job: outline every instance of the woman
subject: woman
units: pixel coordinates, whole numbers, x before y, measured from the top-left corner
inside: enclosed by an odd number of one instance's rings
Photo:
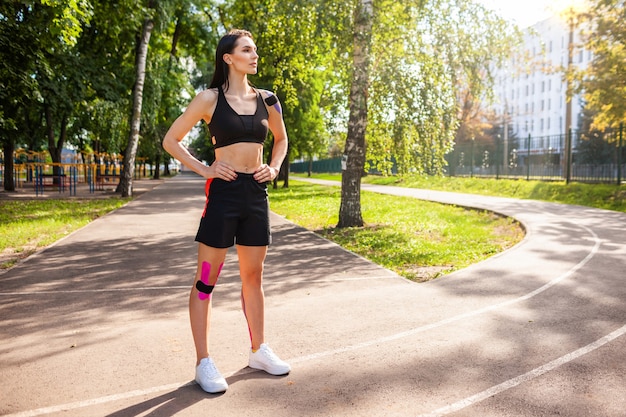
[[[275,355],[264,340],[264,295],[262,285],[263,266],[270,240],[269,212],[267,196],[267,183],[275,179],[286,154],[288,141],[280,104],[271,92],[254,89],[248,81],[248,75],[257,73],[258,57],[255,44],[250,33],[243,30],[234,30],[223,36],[217,47],[215,72],[209,88],[197,94],[184,112],[172,125],[163,140],[163,147],[185,166],[207,179],[205,188],[207,199],[196,237],[198,243],[198,265],[189,301],[190,320],[197,357],[195,381],[208,393],[222,393],[229,387],[209,355],[208,342],[212,291],[217,282],[228,248],[236,244],[242,285],[241,294],[242,307],[247,320],[251,342],[249,366],[278,376],[290,373],[290,366]],[[208,166],[192,156],[180,142],[201,119],[208,124],[215,150],[215,162]],[[263,145],[269,128],[273,135],[274,143],[270,164],[263,163]]]

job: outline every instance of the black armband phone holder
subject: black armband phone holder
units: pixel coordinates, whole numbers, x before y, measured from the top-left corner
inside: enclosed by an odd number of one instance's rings
[[[270,97],[265,98],[265,103],[269,106],[271,106],[277,103],[278,101],[277,97],[274,95],[268,96]]]

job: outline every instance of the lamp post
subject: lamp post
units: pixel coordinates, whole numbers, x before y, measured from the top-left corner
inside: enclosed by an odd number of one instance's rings
[[[474,148],[475,138],[476,137],[472,136],[471,141],[471,163],[470,178],[473,178],[474,164]]]
[[[566,72],[566,104],[565,127],[563,132],[565,136],[564,147],[564,175],[567,184],[571,179],[573,136],[574,130],[572,126],[573,120],[572,108],[573,84],[573,70],[574,38],[575,30],[578,24],[578,14],[587,9],[588,5],[587,0],[554,0],[557,5],[557,9],[561,10],[561,15],[565,17],[568,25],[569,34],[568,45],[568,58]]]
[[[565,126],[564,157],[564,171],[566,184],[569,184],[571,177],[571,169],[572,127],[572,80],[573,54],[574,42],[575,12],[572,6],[568,12],[569,37],[568,46],[568,57],[566,77],[566,103]]]
[[[508,152],[508,140],[509,142],[508,135],[508,102],[505,102],[505,106],[503,116],[503,144],[502,142],[503,148],[503,168],[505,168],[508,174],[508,161],[509,157]]]

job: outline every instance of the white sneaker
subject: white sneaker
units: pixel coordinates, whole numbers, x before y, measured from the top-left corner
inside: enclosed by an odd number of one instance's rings
[[[221,393],[226,391],[228,387],[228,384],[219,371],[210,357],[202,359],[196,369],[196,373],[195,380],[203,390],[209,393]]]
[[[285,375],[289,373],[291,369],[290,365],[279,358],[270,348],[267,344],[261,344],[260,348],[255,352],[250,351],[249,362],[249,367],[255,369],[263,370],[272,375]]]

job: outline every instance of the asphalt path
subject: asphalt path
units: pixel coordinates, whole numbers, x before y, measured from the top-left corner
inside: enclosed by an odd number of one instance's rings
[[[265,267],[267,339],[275,351],[293,365],[289,376],[275,377],[246,367],[249,341],[239,299],[236,253],[230,251],[213,298],[211,353],[230,386],[224,395],[205,394],[193,381],[195,356],[188,321],[187,302],[195,268],[196,248],[193,238],[204,201],[202,179],[191,175],[180,175],[166,181],[115,212],[101,218],[0,275],[0,414],[11,416],[437,416],[626,416],[626,214],[569,205],[400,188],[363,185],[363,189],[494,211],[520,220],[528,232],[522,244],[480,263],[428,283],[413,283],[273,214],[273,240]]]

